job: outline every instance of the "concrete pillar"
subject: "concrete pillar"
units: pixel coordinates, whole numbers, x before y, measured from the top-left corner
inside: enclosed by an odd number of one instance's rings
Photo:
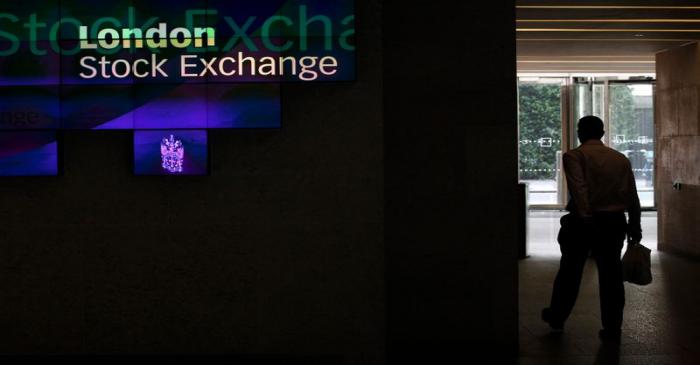
[[[656,185],[659,213],[659,248],[664,251],[673,252],[689,256],[700,257],[700,48],[697,43],[687,45],[657,54],[656,126],[657,144],[657,155],[656,160],[657,170]],[[680,183],[680,189],[674,187],[674,182]]]
[[[384,21],[385,208],[388,359],[393,363],[402,364],[420,361],[427,363],[471,363],[480,354],[486,354],[496,364],[495,357],[517,355],[517,280],[518,154],[514,1],[475,2],[451,0],[436,2],[384,1]]]

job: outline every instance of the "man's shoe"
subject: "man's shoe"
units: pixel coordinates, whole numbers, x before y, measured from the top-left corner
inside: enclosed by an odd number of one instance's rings
[[[599,336],[604,342],[615,343],[619,343],[621,338],[621,330],[613,330],[603,329],[599,331]]]
[[[541,313],[541,317],[544,322],[548,323],[552,331],[559,332],[563,331],[564,324],[560,321],[556,321],[552,319],[552,315],[551,310],[550,308],[544,308]]]

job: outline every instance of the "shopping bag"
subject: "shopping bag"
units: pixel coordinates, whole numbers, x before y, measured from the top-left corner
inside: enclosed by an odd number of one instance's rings
[[[627,249],[622,259],[623,269],[623,280],[638,285],[649,285],[652,281],[651,264],[650,256],[651,250],[639,243],[628,242]]]

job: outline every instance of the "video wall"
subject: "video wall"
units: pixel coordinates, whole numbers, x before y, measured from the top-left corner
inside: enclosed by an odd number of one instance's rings
[[[58,136],[73,130],[128,130],[134,133],[134,173],[138,175],[200,175],[209,173],[208,131],[219,129],[273,129],[282,127],[280,84],[288,82],[308,83],[353,81],[355,77],[354,0],[139,0],[102,2],[81,0],[25,0],[0,4],[0,176],[50,176],[59,174],[61,160]]]

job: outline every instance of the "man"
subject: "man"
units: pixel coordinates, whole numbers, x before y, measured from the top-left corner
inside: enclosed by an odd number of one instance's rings
[[[567,207],[570,214],[562,218],[562,228],[559,235],[559,241],[562,254],[559,271],[555,279],[550,307],[542,310],[542,318],[554,330],[562,330],[565,322],[573,309],[579,290],[584,265],[591,252],[596,261],[598,270],[601,312],[603,329],[599,333],[603,340],[620,340],[625,297],[622,273],[621,252],[626,237],[632,242],[639,242],[642,238],[640,221],[641,213],[634,175],[630,162],[624,155],[604,145],[601,140],[605,133],[603,121],[593,115],[581,119],[578,124],[578,137],[582,145],[563,156],[564,169],[571,198]],[[625,211],[629,212],[629,225],[625,216]]]

